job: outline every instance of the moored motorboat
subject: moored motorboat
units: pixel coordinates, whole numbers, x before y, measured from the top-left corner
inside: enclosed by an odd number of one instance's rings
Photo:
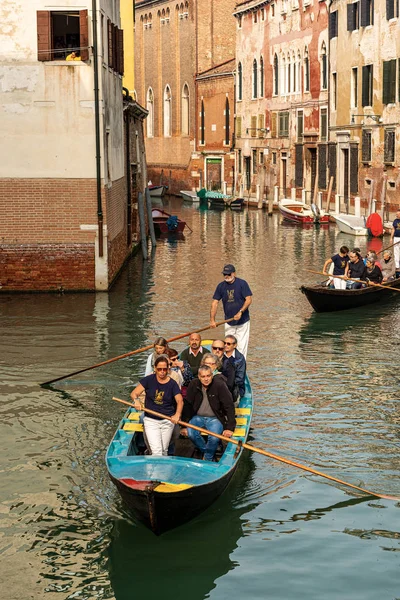
[[[240,446],[228,443],[218,462],[210,462],[187,456],[170,456],[160,457],[140,454],[138,443],[143,427],[140,422],[141,413],[137,412],[134,408],[130,408],[124,416],[107,450],[106,461],[109,476],[117,488],[125,504],[129,508],[136,520],[141,522],[155,533],[160,534],[187,522],[208,508],[222,493],[234,474],[243,451]],[[253,407],[253,399],[249,380],[246,378],[246,391],[236,410],[236,428],[232,439],[245,442],[249,433]]]
[[[186,225],[186,222],[180,219],[176,216],[170,214],[162,210],[157,208],[153,208],[152,211],[153,222],[155,231],[156,234],[169,233],[176,233],[183,232]]]
[[[332,215],[335,220],[339,230],[340,231],[347,234],[357,236],[370,236],[380,237],[384,231],[382,220],[379,214],[373,213],[367,218],[364,216],[349,215],[341,213],[337,213]]]
[[[201,202],[200,201],[200,199],[195,191],[187,190],[183,190],[185,191],[180,191],[180,193],[184,201],[195,203]]]
[[[329,223],[329,215],[322,210],[318,208],[315,204],[309,205],[300,201],[288,199],[283,199],[278,202],[278,207],[280,212],[285,219],[298,223],[307,224],[307,223],[320,224]]]
[[[244,198],[238,198],[240,197],[236,198],[233,198],[229,203],[229,207],[233,210],[242,210],[244,207]]]
[[[168,186],[162,185],[156,186],[158,185],[150,185],[148,186],[149,192],[151,197],[158,198],[163,197],[168,189]]]
[[[360,289],[348,289],[342,290],[336,289],[332,289],[324,285],[304,286],[300,288],[316,312],[329,312],[338,311],[355,308],[366,305],[386,299],[395,295],[400,296],[400,292],[393,290],[371,285]],[[400,290],[400,279],[395,280],[387,283],[386,285]]]

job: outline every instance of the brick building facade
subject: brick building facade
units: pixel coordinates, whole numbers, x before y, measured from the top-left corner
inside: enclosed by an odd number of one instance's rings
[[[171,0],[143,0],[136,3],[135,47],[135,91],[138,101],[147,108],[149,114],[146,125],[146,149],[148,164],[148,176],[154,184],[169,183],[173,194],[183,189],[197,189],[206,185],[220,189],[224,188],[224,182],[231,186],[234,159],[231,151],[234,122],[234,88],[235,22],[233,16],[234,0],[187,0],[176,3]],[[228,130],[231,141],[227,143]]]
[[[94,92],[93,18],[90,1],[70,2],[67,11],[62,0],[55,0],[50,11],[44,0],[35,0],[29,3],[17,0],[15,11],[9,13],[9,33],[2,36],[0,56],[0,106],[3,143],[0,147],[0,280],[2,291],[107,290],[130,252],[137,237],[134,201],[130,200],[131,173],[126,160],[128,144],[125,131],[122,86],[123,60],[123,38],[119,23],[119,2],[99,0],[97,15],[97,53],[99,77],[99,130],[96,138],[96,99]],[[127,99],[125,103],[140,137],[145,111],[134,109],[134,103]],[[78,54],[78,60],[71,60],[73,50]],[[139,161],[145,156],[140,152]]]

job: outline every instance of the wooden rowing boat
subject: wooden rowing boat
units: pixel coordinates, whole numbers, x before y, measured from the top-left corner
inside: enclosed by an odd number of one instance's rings
[[[168,186],[164,185],[150,185],[148,186],[149,192],[151,197],[158,198],[160,198],[164,196],[168,189]]]
[[[222,494],[235,472],[243,452],[242,448],[233,444],[228,444],[218,462],[207,462],[197,458],[182,456],[157,457],[139,454],[138,440],[144,427],[140,422],[141,413],[137,412],[134,408],[130,408],[123,417],[107,451],[106,462],[109,475],[125,504],[129,508],[135,519],[141,522],[157,535],[188,522],[206,509]],[[236,427],[233,438],[245,442],[248,438],[253,408],[252,390],[248,378],[246,378],[246,392],[236,409]]]
[[[301,290],[305,295],[316,312],[329,312],[345,310],[367,305],[376,302],[398,295],[398,292],[380,287],[369,286],[364,288],[343,290],[329,288],[323,285],[316,285],[314,286],[301,286]],[[394,281],[388,282],[388,286],[400,289],[400,278]]]
[[[162,210],[157,208],[153,208],[152,211],[153,222],[155,231],[156,234],[173,233],[182,233],[186,225],[186,222]]]
[[[313,204],[310,206],[300,201],[284,198],[278,202],[278,207],[280,212],[284,218],[295,223],[306,224],[325,224],[329,223],[329,215],[315,205]]]

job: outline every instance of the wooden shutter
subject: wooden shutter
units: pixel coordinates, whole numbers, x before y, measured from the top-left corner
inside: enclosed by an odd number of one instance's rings
[[[320,144],[318,147],[318,187],[321,189],[326,189],[327,185],[326,186],[327,176],[326,178],[327,172],[327,144]]]
[[[369,15],[370,7],[369,0],[361,0],[361,17],[360,21],[361,23],[361,27],[364,27],[370,24],[369,22],[370,20],[370,13]]]
[[[241,137],[242,133],[242,118],[240,117],[236,117],[236,135],[239,139]]]
[[[48,61],[52,60],[52,56],[51,49],[52,51],[51,32],[51,16],[50,11],[37,11],[37,28],[38,50],[38,61]]]
[[[264,137],[264,131],[262,131],[264,128],[265,127],[264,122],[264,116],[263,114],[259,114],[258,117],[258,137]]]
[[[347,7],[347,31],[353,31],[354,29],[354,23],[353,10],[354,12],[353,4],[348,4]]]
[[[329,176],[329,180],[332,176],[334,178],[333,183],[333,190],[336,190],[336,143],[329,143],[328,146],[328,160]]]
[[[370,65],[364,65],[362,68],[362,106],[369,106],[370,104]]]
[[[276,112],[272,112],[271,115],[271,136],[272,138],[276,138],[277,136],[277,114]]]
[[[118,27],[115,25],[113,25],[112,37],[113,51],[113,67],[114,71],[118,72]]]
[[[331,39],[337,37],[338,33],[338,22],[337,17],[338,13],[339,12],[335,11],[330,13],[329,18],[329,39]]]
[[[358,194],[358,168],[359,164],[358,157],[358,144],[351,144],[350,147],[350,193],[354,194]]]
[[[384,61],[383,64],[383,104],[395,103],[396,99],[396,60]]]
[[[82,61],[87,61],[89,58],[89,51],[88,46],[89,46],[88,23],[88,10],[79,10],[80,36],[80,55]]]
[[[256,137],[257,133],[257,116],[251,116],[251,137]]]
[[[299,111],[297,115],[297,141],[303,141],[304,125],[304,115],[303,111]]]
[[[303,144],[296,144],[295,147],[295,188],[303,188]]]
[[[107,19],[108,35],[108,65],[111,69],[113,65],[113,51],[112,38],[113,26],[110,20],[111,19]]]
[[[386,16],[387,20],[394,18],[395,14],[394,7],[394,0],[386,0]]]
[[[395,159],[395,131],[393,130],[386,129],[384,136],[384,163],[393,163]]]
[[[119,73],[122,77],[124,73],[124,43],[123,30],[119,29],[118,30],[118,40],[119,60]]]
[[[372,147],[371,143],[372,139],[371,132],[366,130],[363,130],[362,135],[362,162],[365,163],[369,163],[371,160]]]

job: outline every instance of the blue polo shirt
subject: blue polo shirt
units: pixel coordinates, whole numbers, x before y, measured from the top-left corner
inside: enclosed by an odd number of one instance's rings
[[[331,257],[331,259],[334,265],[333,275],[338,275],[342,276],[345,274],[345,270],[346,266],[349,261],[349,257],[347,255],[343,257],[338,254],[337,254]]]
[[[145,400],[145,408],[161,413],[166,416],[170,417],[174,415],[176,411],[176,405],[175,396],[181,393],[179,386],[172,378],[165,384],[159,383],[155,374],[152,374],[141,379],[140,383],[144,388],[146,393]],[[161,418],[150,414],[145,414],[145,416],[159,420]]]
[[[394,237],[400,237],[400,219],[398,219],[396,218],[393,222],[393,227],[395,231],[394,232]]]
[[[233,283],[221,282],[217,287],[213,296],[213,299],[218,301],[222,300],[226,320],[234,316],[242,307],[245,301],[245,298],[253,295],[248,284],[245,280],[236,277]],[[230,325],[237,326],[244,324],[250,320],[249,311],[250,310],[246,309],[239,320],[230,322]]]

